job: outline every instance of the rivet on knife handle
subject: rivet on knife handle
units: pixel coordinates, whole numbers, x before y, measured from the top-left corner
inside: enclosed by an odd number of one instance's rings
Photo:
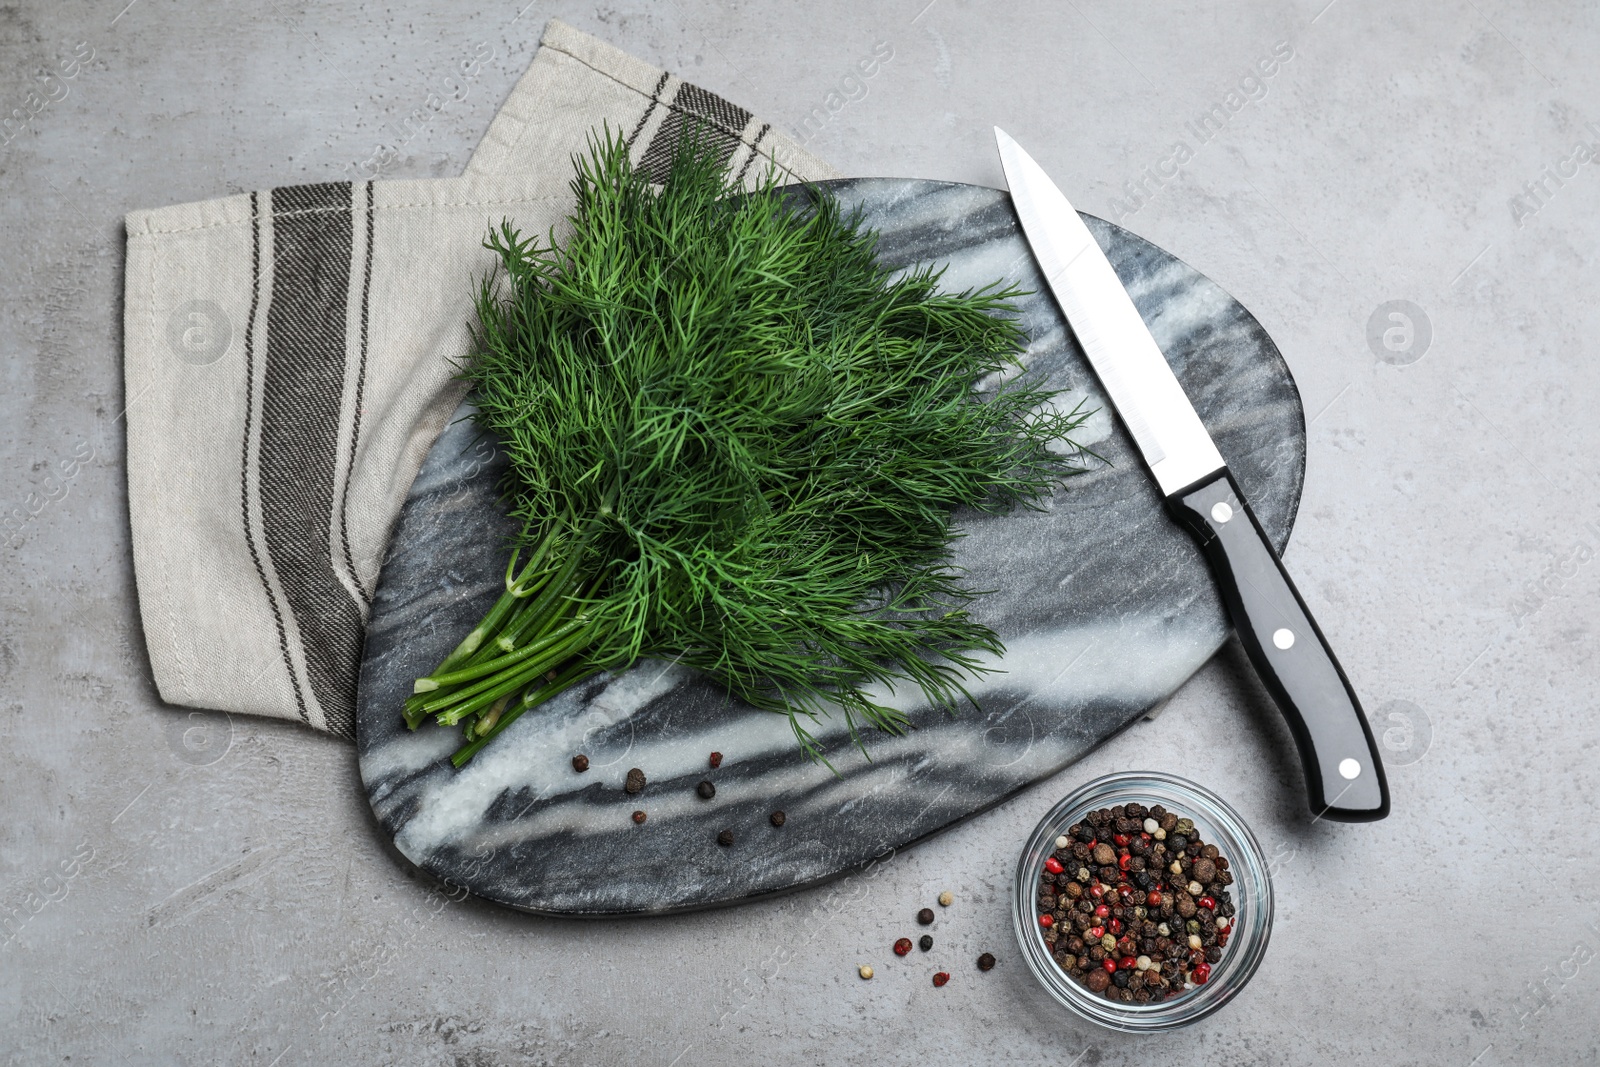
[[[1230,474],[1226,473],[1175,494],[1166,501],[1175,518],[1195,535],[1210,564],[1239,637],[1258,674],[1280,708],[1295,739],[1304,768],[1311,810],[1320,817],[1342,821],[1370,821],[1384,818],[1390,810],[1389,792],[1379,753],[1358,700],[1343,671]]]

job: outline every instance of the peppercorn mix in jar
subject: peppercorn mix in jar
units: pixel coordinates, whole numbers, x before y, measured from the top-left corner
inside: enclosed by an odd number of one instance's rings
[[[1200,838],[1192,821],[1162,807],[1131,803],[1089,812],[1057,839],[1055,850],[1046,858],[1037,884],[1039,921],[1056,964],[1077,983],[1112,1002],[1142,1004],[1173,999],[1206,982],[1227,945],[1235,910],[1227,888],[1234,880],[1226,856]]]

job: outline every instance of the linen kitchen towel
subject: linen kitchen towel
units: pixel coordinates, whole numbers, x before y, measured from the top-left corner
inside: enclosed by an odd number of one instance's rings
[[[697,122],[741,180],[754,183],[770,165],[802,181],[835,176],[835,172],[747,110],[553,20],[530,66],[493,122],[461,179],[332,183],[281,188],[129,214],[126,221],[125,372],[129,504],[140,609],[155,681],[167,703],[299,720],[318,730],[350,738],[364,624],[391,528],[424,455],[463,397],[453,366],[468,353],[476,281],[494,269],[495,257],[481,246],[489,228],[506,218],[528,235],[558,231],[571,208],[571,159],[602,124],[627,136],[635,165],[662,174],[684,127]]]

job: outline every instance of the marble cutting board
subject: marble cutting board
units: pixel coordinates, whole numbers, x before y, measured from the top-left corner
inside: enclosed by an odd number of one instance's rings
[[[382,829],[411,863],[487,899],[532,912],[567,915],[650,913],[731,904],[828,880],[989,808],[1029,784],[1052,775],[1170,695],[1221,646],[1230,629],[1196,544],[1167,518],[1156,488],[1039,277],[1005,192],[962,184],[900,179],[850,179],[823,185],[881,234],[880,256],[888,265],[944,264],[946,286],[958,290],[1004,277],[1037,294],[1021,301],[1029,368],[1099,411],[1080,436],[1105,461],[1056,492],[1046,511],[967,517],[957,559],[974,587],[993,591],[973,608],[1007,643],[1001,668],[972,687],[982,710],[950,715],[911,705],[912,733],[870,739],[871,762],[850,746],[839,723],[820,728],[839,776],[800,757],[786,720],[732,702],[718,686],[669,663],[645,662],[622,674],[596,676],[544,708],[525,714],[460,772],[447,762],[461,733],[432,726],[406,731],[399,710],[415,676],[427,673],[486,611],[501,589],[505,539],[514,531],[497,502],[500,457],[468,421],[457,421],[436,441],[408,495],[376,591],[361,674],[357,734],[361,778]],[[1297,388],[1274,343],[1246,309],[1190,266],[1111,223],[1085,215],[1280,552],[1288,539],[1304,479],[1305,430]],[[624,775],[637,766],[649,780],[637,797],[623,792]],[[694,788],[703,777],[716,783],[715,799],[701,801]],[[590,756],[590,771],[575,774],[569,760],[579,751]],[[713,749],[725,756],[719,771],[707,767]],[[788,816],[782,829],[768,822],[776,808]],[[731,848],[716,843],[724,828],[735,835]]]

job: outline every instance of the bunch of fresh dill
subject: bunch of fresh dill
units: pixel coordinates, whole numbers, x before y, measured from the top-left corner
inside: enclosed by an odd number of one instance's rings
[[[695,136],[684,137],[663,187],[632,168],[622,139],[603,135],[578,162],[570,237],[542,247],[506,224],[486,242],[504,264],[504,280],[485,280],[478,299],[478,346],[467,367],[481,426],[497,437],[511,463],[505,497],[525,531],[506,571],[506,594],[448,658],[418,682],[404,709],[408,723],[465,724],[467,743],[453,758],[459,767],[517,717],[598,670],[620,670],[647,656],[673,660],[708,673],[749,704],[788,716],[801,747],[815,758],[822,750],[807,724],[841,710],[858,745],[863,724],[899,733],[907,719],[874,694],[908,682],[946,710],[967,696],[961,678],[984,669],[977,654],[999,655],[1001,641],[963,609],[972,597],[951,565],[954,508],[999,510],[1034,502],[1074,469],[1074,450],[1058,446],[1086,415],[1058,410],[1015,364],[1024,336],[1005,313],[1015,292],[995,285],[957,295],[940,292],[933,270],[895,274],[875,261],[875,239],[821,190],[811,199],[786,197],[770,173],[756,192],[742,193]],[[981,394],[973,386],[991,374],[1006,382]]]

